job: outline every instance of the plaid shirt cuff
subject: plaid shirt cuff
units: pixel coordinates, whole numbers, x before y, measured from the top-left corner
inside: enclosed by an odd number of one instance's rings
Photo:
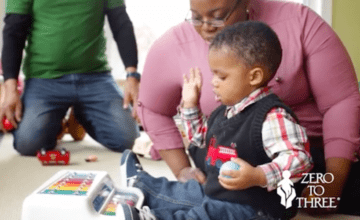
[[[198,107],[195,107],[191,108],[180,108],[181,116],[182,119],[185,120],[193,120],[198,118],[200,113],[200,111]]]
[[[263,188],[267,187],[267,189],[269,192],[275,189],[277,189],[277,183],[281,180],[282,176],[281,172],[278,166],[277,167],[275,163],[269,163],[258,166],[264,171],[267,181],[267,185]]]

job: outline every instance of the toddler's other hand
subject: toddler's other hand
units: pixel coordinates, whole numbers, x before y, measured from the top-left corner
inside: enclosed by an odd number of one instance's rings
[[[182,169],[178,177],[178,180],[181,182],[185,182],[191,179],[195,179],[197,181],[201,184],[205,183],[206,179],[206,177],[204,173],[199,169],[197,168],[187,167],[183,169]]]
[[[251,166],[250,164],[243,160],[239,158],[232,158],[232,161],[240,165],[240,169],[238,170],[227,170],[222,172],[221,174],[225,176],[229,176],[232,178],[222,177],[224,176],[219,176],[219,181],[222,186],[226,189],[231,190],[241,190],[260,185],[258,178],[259,178],[259,175],[264,175],[263,171],[259,169],[262,169],[260,168]],[[263,172],[261,173],[258,172]]]

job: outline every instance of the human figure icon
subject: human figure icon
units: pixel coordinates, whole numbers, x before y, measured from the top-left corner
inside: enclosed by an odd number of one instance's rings
[[[290,179],[291,174],[290,171],[287,170],[283,172],[283,178],[285,178],[278,183],[277,193],[281,198],[281,204],[287,209],[291,207],[293,199],[296,197],[296,193],[294,188],[293,183]]]

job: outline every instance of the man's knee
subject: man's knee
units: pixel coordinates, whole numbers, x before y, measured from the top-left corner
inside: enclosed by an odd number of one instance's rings
[[[127,149],[132,149],[133,146],[135,142],[136,136],[131,135],[127,136],[119,137],[117,141],[112,143],[110,143],[107,145],[105,146],[111,150],[118,152],[122,152]]]
[[[14,147],[16,151],[20,154],[24,156],[35,156],[38,150],[40,150],[41,146],[39,149],[38,146],[29,140],[27,140],[24,138],[14,137]]]
[[[50,142],[48,141],[43,137],[33,134],[29,132],[21,132],[18,131],[14,132],[14,147],[17,152],[22,155],[27,156],[35,156],[37,152],[38,151],[43,148],[47,150],[53,149],[56,145],[56,140]]]
[[[31,149],[27,147],[15,147],[15,150],[20,154],[23,156],[35,156],[37,151],[36,149]]]
[[[135,142],[136,137],[133,136],[129,138],[125,138],[122,144],[122,147],[125,149],[131,149],[133,146]]]
[[[113,124],[113,126],[108,128],[110,130],[108,138],[107,138],[103,136],[102,138],[108,143],[104,146],[107,146],[112,150],[119,152],[122,152],[127,149],[131,149],[133,146],[137,137],[139,137],[139,129],[137,124],[136,124],[134,119],[130,117],[131,118],[124,118],[121,122],[117,124]]]

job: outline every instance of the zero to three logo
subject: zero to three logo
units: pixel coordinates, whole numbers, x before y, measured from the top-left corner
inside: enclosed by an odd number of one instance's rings
[[[309,189],[309,193],[308,197],[299,197],[295,199],[298,201],[298,208],[337,208],[336,201],[340,201],[340,197],[322,197],[325,192],[324,184],[329,184],[333,182],[334,178],[333,174],[329,173],[321,174],[323,173],[307,173],[302,175],[305,177],[302,179],[301,184],[307,184],[307,188]],[[290,179],[291,175],[289,171],[284,171],[283,174],[284,179],[278,183],[277,193],[281,198],[281,203],[286,209],[292,207],[292,201],[296,198],[296,193],[292,182]],[[324,185],[319,185],[320,182]]]

